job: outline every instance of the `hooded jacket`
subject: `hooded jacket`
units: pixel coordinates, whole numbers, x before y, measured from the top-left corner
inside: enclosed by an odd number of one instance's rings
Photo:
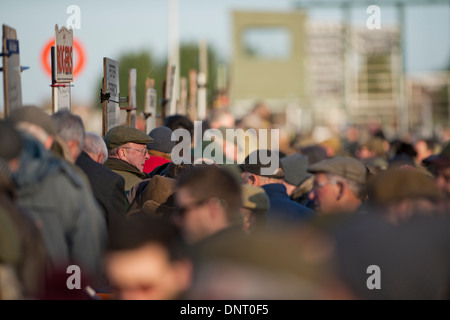
[[[105,218],[93,195],[90,187],[82,177],[71,168],[70,164],[51,155],[38,140],[28,135],[24,135],[24,146],[20,155],[20,168],[13,174],[12,178],[17,189],[18,205],[26,210],[32,217],[41,230],[50,261],[50,266],[57,269],[64,268],[69,264],[75,264],[94,278],[101,274],[101,258],[107,238]]]

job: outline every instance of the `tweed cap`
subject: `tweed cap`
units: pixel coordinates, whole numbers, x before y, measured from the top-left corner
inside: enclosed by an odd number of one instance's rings
[[[138,188],[140,184],[145,183],[144,189],[140,193],[136,195],[135,199],[132,203],[127,215],[132,215],[142,213],[152,216],[161,216],[173,213],[176,209],[175,197],[176,185],[176,180],[172,178],[166,177],[159,175],[155,175],[148,181],[136,185]]]
[[[56,135],[56,128],[53,121],[51,117],[48,113],[41,109],[35,106],[23,106],[18,108],[13,109],[9,117],[10,120],[16,125],[21,122],[28,122],[38,126],[45,130],[48,135]]]
[[[268,196],[263,188],[247,184],[243,184],[242,187],[243,198],[243,202],[242,207],[254,210],[266,211],[270,209],[270,204]]]
[[[313,173],[331,173],[359,183],[365,186],[368,169],[362,163],[362,162],[355,158],[349,157],[338,156],[323,160],[308,167],[308,172]]]
[[[304,155],[301,155],[297,153],[292,154],[292,155],[285,157],[280,160],[282,164],[285,174],[284,180],[291,185],[298,186],[308,178],[312,175],[307,172],[308,164],[308,157]]]
[[[439,190],[435,182],[431,176],[413,167],[407,168],[399,168],[389,169],[380,173],[374,177],[369,185],[369,196],[374,203],[385,204],[409,198],[413,199],[422,198],[426,198],[432,200],[438,200],[443,199],[443,196]]]
[[[9,121],[4,120],[0,120],[0,158],[5,160],[9,160],[14,158],[19,155],[22,148],[23,144],[22,136],[20,134]]]
[[[170,154],[176,142],[171,140],[172,131],[170,128],[164,126],[158,127],[151,130],[148,135],[155,141],[147,144],[147,149],[159,151],[168,154]]]
[[[110,129],[105,136],[104,140],[109,151],[110,150],[119,147],[125,144],[130,142],[140,144],[147,144],[152,142],[155,140],[140,130],[132,127],[126,126],[117,126]]]
[[[239,165],[242,172],[249,172],[254,174],[272,178],[284,179],[284,174],[278,174],[278,169],[283,168],[280,160],[279,151],[265,150],[258,149],[250,153],[245,159],[243,163]],[[270,169],[273,172],[267,173]],[[276,163],[272,163],[273,160]]]

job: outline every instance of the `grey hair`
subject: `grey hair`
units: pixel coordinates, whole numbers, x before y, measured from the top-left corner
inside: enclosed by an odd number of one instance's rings
[[[85,144],[85,134],[84,125],[82,120],[80,116],[74,114],[67,110],[62,110],[55,113],[51,116],[56,128],[57,133],[63,140],[67,142],[73,140],[75,140],[79,142],[80,149],[83,149]]]
[[[350,190],[354,193],[357,198],[364,201],[366,198],[367,193],[367,189],[366,186],[352,180],[350,180],[341,176],[329,173],[325,174],[330,182],[335,184],[339,182],[341,182],[345,183]]]
[[[95,154],[102,154],[103,156],[103,163],[108,157],[108,152],[106,144],[103,138],[97,134],[93,132],[86,132],[85,139],[85,143],[84,150],[86,153]]]

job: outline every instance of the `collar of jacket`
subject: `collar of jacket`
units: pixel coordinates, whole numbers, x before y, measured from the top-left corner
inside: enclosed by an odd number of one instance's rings
[[[124,171],[132,173],[142,179],[145,179],[149,177],[146,173],[142,172],[137,168],[129,163],[123,160],[116,158],[108,158],[105,163],[106,164],[103,164],[112,170],[120,171]]]
[[[265,190],[269,197],[277,196],[288,197],[287,193],[286,188],[282,183],[271,183],[261,186],[264,190]]]

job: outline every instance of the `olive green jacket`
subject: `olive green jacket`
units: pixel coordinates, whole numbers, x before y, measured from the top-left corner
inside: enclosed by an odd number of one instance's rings
[[[131,187],[145,179],[149,178],[148,174],[140,171],[139,169],[127,162],[120,159],[114,158],[108,158],[104,165],[113,171],[122,176],[125,180],[125,192],[128,193]]]

